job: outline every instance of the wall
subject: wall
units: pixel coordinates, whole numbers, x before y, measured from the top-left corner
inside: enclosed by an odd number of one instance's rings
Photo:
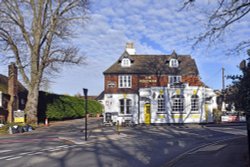
[[[118,88],[118,74],[108,74],[110,75],[105,75],[105,93],[137,93],[139,88],[144,88],[160,86],[165,86],[165,88],[168,84],[168,76],[166,75],[162,75],[159,80],[159,84],[155,75],[137,75],[133,74],[132,77],[132,88]],[[202,86],[203,84],[200,80],[198,76],[183,76],[182,78],[182,82],[187,83],[191,86]],[[111,87],[107,86],[111,83],[113,83],[113,87]]]
[[[140,90],[141,99],[140,104],[140,108],[141,114],[140,119],[140,123],[144,123],[144,106],[150,99],[151,109],[151,123],[196,123],[209,122],[213,122],[213,117],[212,112],[214,105],[214,103],[217,103],[212,98],[211,101],[205,101],[207,97],[212,97],[216,96],[215,95],[211,89],[200,87],[191,86],[181,90],[180,93],[184,96],[185,100],[184,104],[185,108],[183,114],[175,113],[174,114],[171,110],[171,97],[176,94],[177,94],[177,89],[179,93],[178,89],[162,87],[147,88],[141,89]],[[157,106],[158,108],[157,97],[161,91],[163,91],[165,98],[166,109],[166,113],[157,113]],[[199,112],[191,112],[191,97],[194,93],[195,92],[199,97]],[[205,109],[205,105],[206,103],[207,107]],[[148,100],[143,100],[143,99],[147,99]]]
[[[134,123],[138,123],[138,95],[136,94],[105,94],[104,97],[104,111],[107,112],[117,113],[119,118],[124,119],[131,119]],[[119,100],[124,98],[131,99],[132,101],[132,113],[130,114],[120,114],[120,104]],[[105,116],[104,118],[104,123],[105,121]],[[113,121],[116,122],[116,120]]]

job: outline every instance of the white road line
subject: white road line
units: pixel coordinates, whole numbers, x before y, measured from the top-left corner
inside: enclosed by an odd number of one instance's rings
[[[13,151],[11,150],[1,150],[0,153],[3,153]]]
[[[26,155],[32,155],[43,154],[45,152],[42,152],[38,151],[40,152],[34,152]]]
[[[33,153],[31,152],[25,152],[23,153],[18,154],[20,155],[25,155]]]
[[[63,146],[58,146],[55,148],[68,148],[70,146],[66,145],[61,145]]]
[[[43,151],[47,151],[55,148],[47,148],[45,149],[40,150]]]
[[[204,147],[211,146],[227,141],[233,140],[235,139],[242,138],[242,136],[238,137],[232,137],[220,140],[217,141],[204,144],[191,149],[178,155],[174,158],[168,162],[163,166],[167,166],[170,167],[174,166],[175,163],[181,159],[181,158],[191,154],[195,152],[195,151]]]
[[[15,155],[10,155],[12,156],[8,156],[0,157],[0,161],[2,159],[10,158],[14,156]]]
[[[23,156],[19,156],[15,157],[6,159],[7,160],[12,160],[17,159],[22,157]]]
[[[54,148],[56,149],[47,150],[52,152],[53,151],[57,151],[62,149],[60,148]]]

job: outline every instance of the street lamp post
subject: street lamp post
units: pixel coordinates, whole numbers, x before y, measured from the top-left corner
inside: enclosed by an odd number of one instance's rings
[[[85,141],[87,141],[87,117],[88,113],[87,100],[88,89],[83,88],[83,91],[85,99]]]

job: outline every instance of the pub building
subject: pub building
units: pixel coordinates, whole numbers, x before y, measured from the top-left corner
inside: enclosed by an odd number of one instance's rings
[[[217,107],[216,102],[216,95],[213,90],[205,85],[201,80],[199,76],[199,72],[194,59],[189,55],[179,55],[174,51],[169,55],[147,55],[137,54],[133,45],[133,43],[127,43],[125,51],[114,64],[104,71],[105,88],[104,89],[104,123],[118,123],[149,124],[180,123],[200,123],[213,122],[213,109]]]

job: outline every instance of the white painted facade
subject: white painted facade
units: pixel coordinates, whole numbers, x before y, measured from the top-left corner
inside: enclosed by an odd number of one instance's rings
[[[117,122],[121,123],[126,120],[130,120],[136,124],[141,123],[145,123],[145,105],[148,104],[150,105],[150,123],[156,124],[169,123],[198,123],[213,122],[213,109],[217,108],[216,99],[216,95],[212,89],[203,87],[191,86],[186,85],[185,88],[156,87],[146,88],[139,88],[139,94],[104,94],[104,111],[109,113],[113,113],[113,122]],[[183,95],[184,110],[180,112],[172,110],[173,101],[172,97],[176,95]],[[120,110],[121,110],[120,101],[120,100],[124,99],[131,99],[130,114],[122,114]],[[198,95],[198,111],[191,111],[191,99],[192,95]],[[164,111],[158,111],[158,98],[160,94],[164,95],[165,107]],[[104,116],[104,122],[106,121]],[[138,101],[140,98],[140,102]]]
[[[130,120],[136,124],[138,124],[138,95],[136,94],[105,94],[104,97],[104,109],[105,113],[110,112],[108,113],[113,113],[113,122],[115,122],[119,121],[120,124],[126,120]],[[131,101],[131,109],[130,114],[122,114],[120,110],[120,100],[122,99],[130,99]],[[106,117],[104,117],[104,122],[106,122]]]

